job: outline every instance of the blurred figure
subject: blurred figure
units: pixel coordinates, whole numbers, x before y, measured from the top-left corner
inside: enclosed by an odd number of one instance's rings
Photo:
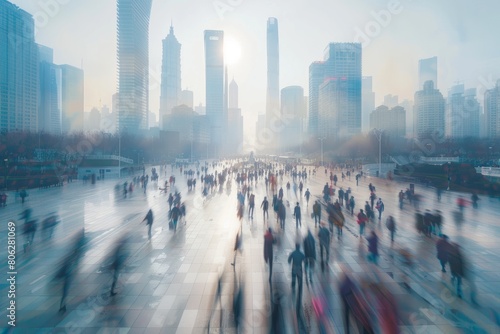
[[[463,259],[461,249],[459,245],[455,243],[451,243],[449,249],[450,250],[448,254],[449,258],[448,259],[450,267],[452,278],[452,282],[456,282],[456,286],[457,296],[462,299],[462,279],[465,275],[465,268]]]
[[[118,279],[121,270],[122,270],[129,255],[127,247],[128,247],[129,240],[130,238],[128,234],[126,234],[121,238],[119,239],[116,246],[113,251],[111,255],[111,260],[112,260],[110,268],[113,273],[113,279],[110,292],[110,296],[116,295],[115,289]]]
[[[264,199],[261,204],[261,207],[263,211],[263,220],[265,223],[266,215],[268,220],[269,220],[269,212],[268,214],[269,203],[266,196]]]
[[[442,269],[440,270],[444,273],[446,273],[446,265],[449,260],[450,249],[451,245],[448,241],[448,236],[442,234],[439,239],[436,243],[437,258],[440,262]]]
[[[295,250],[289,255],[288,262],[289,264],[292,263],[292,292],[295,293],[295,288],[296,282],[298,279],[299,291],[299,296],[301,296],[302,290],[302,282],[303,274],[302,265],[305,259],[305,255],[300,251],[300,244],[296,244]]]
[[[479,198],[477,194],[477,193],[474,192],[471,196],[471,200],[473,208],[476,209],[478,208],[478,202]]]
[[[315,222],[315,228],[320,223],[321,217],[321,204],[320,206],[319,201],[316,200],[313,206],[313,214]]]
[[[150,241],[151,237],[151,232],[153,221],[153,214],[152,209],[149,209],[149,210],[142,222],[146,221],[146,225],[148,226],[148,238]]]
[[[66,312],[66,298],[68,294],[70,287],[72,283],[80,261],[82,257],[85,250],[84,247],[86,243],[85,235],[83,230],[76,235],[71,244],[69,254],[65,259],[62,264],[60,268],[55,275],[55,279],[60,280],[64,280],[59,312]]]
[[[275,242],[274,238],[272,234],[272,230],[273,229],[269,228],[268,229],[264,236],[264,258],[266,262],[269,266],[269,282],[271,282],[272,275],[273,257],[273,245]]]
[[[369,309],[356,281],[351,276],[345,272],[339,281],[339,293],[341,297],[343,306],[344,324],[345,333],[350,334],[351,330],[350,320],[351,314],[353,316],[358,328],[358,333],[374,333],[371,323]]]
[[[394,217],[391,215],[387,218],[386,222],[386,226],[387,228],[390,232],[391,240],[391,245],[394,241],[394,237],[396,229],[396,225]]]
[[[295,207],[294,210],[294,214],[293,214],[295,218],[296,222],[296,228],[299,228],[299,225],[301,228],[301,210],[299,204],[299,202],[297,202]]]
[[[323,222],[320,226],[320,231],[319,229],[318,235],[320,247],[321,266],[323,273],[324,271],[324,265],[323,252],[325,252],[325,256],[327,264],[329,261],[330,237],[330,233],[326,227],[324,223]]]
[[[378,237],[375,231],[371,231],[371,233],[369,237],[367,237],[368,245],[368,253],[369,251],[368,259],[369,261],[375,263],[373,264],[377,264],[378,256]]]
[[[312,282],[312,273],[314,269],[314,264],[316,260],[316,253],[315,240],[309,228],[308,229],[307,235],[304,239],[304,250],[305,260],[306,280],[307,283],[307,274],[309,271],[309,282]]]
[[[357,216],[357,222],[359,225],[360,229],[359,232],[361,236],[362,234],[363,236],[366,223],[368,220],[368,218],[364,213],[362,209],[360,209],[360,211]]]
[[[383,212],[385,208],[385,206],[381,198],[379,198],[376,204],[376,208],[379,213],[378,218],[379,222],[381,219],[381,217]]]
[[[56,226],[60,223],[59,218],[57,214],[58,213],[53,212],[48,215],[48,217],[44,219],[42,223],[42,227],[43,233],[46,239],[51,239]]]

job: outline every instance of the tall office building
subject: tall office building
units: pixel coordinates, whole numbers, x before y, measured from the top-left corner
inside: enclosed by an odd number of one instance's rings
[[[62,123],[60,91],[61,79],[61,71],[59,67],[53,63],[53,50],[50,48],[39,44],[39,86],[38,109],[38,131],[43,132],[60,135],[62,130]]]
[[[228,108],[238,108],[239,103],[238,102],[238,86],[236,82],[234,81],[234,77],[229,85]]]
[[[171,113],[172,108],[180,104],[181,92],[181,45],[175,37],[173,28],[171,25],[169,33],[163,41],[162,71],[161,80],[160,112],[160,123],[162,128],[164,127],[163,120],[164,116]]]
[[[266,123],[269,127],[272,122],[277,122],[280,118],[280,110],[279,101],[280,97],[279,80],[279,45],[278,22],[276,18],[272,17],[267,20],[267,86],[266,109]]]
[[[383,130],[385,135],[394,138],[400,138],[405,137],[406,133],[406,113],[404,108],[400,106],[395,106],[390,109],[386,105],[381,105],[374,110],[370,115],[370,129],[376,129]]]
[[[429,58],[419,60],[419,66],[418,70],[419,74],[419,85],[418,90],[422,90],[426,81],[433,81],[436,90],[438,86],[437,77],[437,56]]]
[[[228,145],[227,149],[229,154],[235,154],[240,153],[243,142],[243,118],[241,110],[238,104],[238,85],[233,78],[229,85],[228,100],[228,130],[227,141]]]
[[[374,110],[375,106],[375,93],[373,92],[372,81],[372,76],[363,76],[362,79],[362,131],[367,132],[370,128],[370,113]]]
[[[62,133],[79,132],[84,131],[84,74],[83,70],[69,65],[58,65],[61,71],[61,86],[60,90],[61,94]]]
[[[424,83],[423,90],[417,91],[415,94],[414,111],[414,136],[417,137],[427,136],[435,134],[442,136],[445,132],[445,101],[439,90],[435,89],[433,81],[428,81]]]
[[[149,22],[152,0],[117,0],[117,24],[118,28],[117,45],[118,69],[118,128],[120,132],[138,133],[142,130],[147,129],[148,123],[149,101]]]
[[[496,138],[500,137],[500,80],[498,80],[494,88],[486,91],[484,97],[484,115],[485,133],[486,137],[491,138]]]
[[[319,87],[323,82],[325,78],[325,71],[326,69],[325,62],[321,61],[317,61],[312,63],[309,67],[309,100],[308,102],[309,106],[308,123],[308,132],[311,137],[315,137],[319,135],[318,129],[319,107]]]
[[[0,131],[37,131],[38,123],[39,64],[39,51],[34,37],[35,27],[32,15],[5,0],[0,0]]]
[[[452,86],[448,93],[446,109],[446,117],[445,130],[446,136],[453,138],[479,137],[480,127],[480,105],[476,98],[476,93],[475,89],[471,89],[465,90],[463,84]]]
[[[306,110],[303,87],[297,86],[289,86],[281,89],[281,112],[283,124],[283,132],[279,135],[280,150],[283,154],[289,150],[300,148],[304,138],[303,127],[306,114]]]
[[[387,106],[388,108],[392,108],[399,105],[399,97],[396,95],[389,94],[384,96],[384,100],[383,105]]]
[[[225,135],[227,127],[227,110],[225,110],[224,73],[224,31],[205,30],[204,34],[205,50],[206,93],[206,113],[209,123],[213,151],[210,153],[216,157],[222,152]]]
[[[362,51],[360,43],[330,43],[325,51],[325,76],[324,81],[319,88],[319,105],[318,132],[320,137],[336,139],[348,138],[361,132],[362,88]]]

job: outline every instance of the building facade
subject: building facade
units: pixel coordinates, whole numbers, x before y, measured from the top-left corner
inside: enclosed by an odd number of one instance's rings
[[[65,65],[58,65],[61,72],[61,84],[60,88],[61,100],[62,129],[62,133],[80,132],[84,131],[84,74],[83,70],[69,65],[63,64]]]
[[[152,0],[117,0],[117,26],[118,34],[117,38],[118,76],[118,130],[121,132],[127,132],[137,134],[146,129],[148,124],[149,100],[149,23]]]
[[[9,2],[5,0],[0,0],[0,131],[30,131],[34,132],[38,130],[39,61],[39,49],[35,41],[35,27],[32,15]]]
[[[463,84],[453,86],[450,90],[449,89],[446,107],[446,121],[445,130],[446,136],[453,138],[479,137],[480,131],[480,105],[476,98],[476,89],[471,89],[465,90]]]
[[[172,108],[180,104],[181,92],[181,46],[174,34],[173,28],[171,25],[169,33],[163,41],[162,69],[161,82],[160,109],[160,123],[164,128],[163,120],[164,116],[171,113]]]
[[[60,94],[61,78],[61,71],[59,67],[53,63],[53,50],[45,46],[39,45],[39,86],[38,109],[38,131],[56,135],[60,135],[62,131],[62,117],[61,113],[62,103]]]
[[[227,109],[225,109],[224,70],[224,31],[207,30],[204,32],[205,50],[205,63],[206,85],[206,115],[208,119],[208,125],[211,136],[212,150],[211,155],[216,156],[222,152],[225,135],[227,128]]]
[[[494,88],[486,91],[484,97],[484,115],[485,133],[486,137],[491,138],[496,138],[500,137],[500,80],[498,80]]]
[[[284,153],[290,150],[296,150],[301,147],[304,139],[304,131],[303,131],[306,112],[304,93],[303,87],[297,86],[289,86],[281,89],[281,113],[283,128],[282,134],[280,134],[280,153]]]
[[[317,61],[312,63],[309,67],[309,98],[308,105],[309,103],[308,124],[308,132],[311,137],[315,137],[319,136],[318,124],[319,114],[319,87],[323,82],[325,78],[325,68],[326,70],[325,62],[321,61]]]
[[[445,101],[442,95],[438,90],[434,88],[434,81],[428,81],[424,83],[423,90],[415,92],[414,107],[414,136],[418,138],[433,135],[444,136],[445,132]]]
[[[396,106],[390,109],[386,105],[381,105],[374,110],[370,115],[370,130],[373,129],[383,130],[385,135],[392,138],[402,138],[406,136],[406,112],[404,108],[400,106]]]
[[[331,43],[325,50],[325,60],[324,65],[325,75],[323,83],[319,87],[319,95],[318,99],[319,103],[318,133],[321,138],[343,139],[351,137],[361,132],[362,93],[362,53],[361,44],[357,43]]]
[[[280,107],[279,103],[280,99],[279,76],[279,39],[278,20],[271,16],[267,21],[267,82],[266,105],[266,123],[268,127],[271,127],[273,122],[279,121]]]
[[[375,109],[375,94],[373,91],[372,80],[372,76],[363,76],[362,79],[362,132],[367,132],[370,128],[370,116],[371,112]]]

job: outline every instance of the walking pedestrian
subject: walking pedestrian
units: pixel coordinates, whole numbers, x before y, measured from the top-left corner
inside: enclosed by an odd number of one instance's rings
[[[170,213],[171,218],[174,231],[175,233],[179,217],[181,216],[181,212],[179,206],[177,205],[173,207]]]
[[[306,199],[306,201],[307,207],[309,202],[310,196],[310,192],[308,188],[307,188],[305,193],[304,196]]]
[[[355,204],[355,200],[353,196],[352,195],[349,201],[349,206],[351,215],[353,215]]]
[[[321,267],[323,272],[324,270],[324,263],[323,252],[325,252],[325,256],[327,264],[329,261],[330,237],[330,233],[326,227],[324,223],[322,223],[319,230],[318,235],[320,245],[320,249]]]
[[[252,193],[249,198],[249,218],[252,218],[253,220],[253,215],[255,204],[255,195]]]
[[[449,260],[451,244],[448,241],[448,236],[443,234],[442,234],[439,239],[436,243],[437,258],[440,262],[442,269],[440,270],[444,273],[446,273],[446,264],[447,264]]]
[[[271,283],[272,274],[273,260],[273,245],[275,242],[275,240],[272,233],[272,229],[268,227],[268,229],[264,236],[264,258],[266,262],[269,266],[269,282]]]
[[[151,232],[153,221],[153,214],[152,209],[149,209],[148,213],[147,214],[143,220],[142,222],[146,221],[146,225],[148,225],[148,239],[151,239]]]
[[[269,203],[266,196],[264,199],[261,204],[261,207],[263,211],[263,221],[265,221],[267,215],[267,219],[269,219],[268,209],[269,207]]]
[[[377,264],[378,256],[378,237],[375,231],[371,231],[371,236],[367,237],[368,245],[368,253],[369,251],[368,259],[369,261],[375,263],[373,264]]]
[[[110,292],[110,296],[116,295],[115,289],[118,279],[119,275],[123,268],[128,257],[127,244],[129,239],[129,235],[126,235],[120,239],[114,250],[112,254],[112,258],[111,269],[113,272],[113,279]]]
[[[295,293],[295,289],[296,281],[298,280],[299,297],[302,293],[302,283],[303,273],[302,266],[305,259],[305,255],[300,251],[300,244],[296,244],[295,250],[289,255],[288,262],[289,264],[292,263],[292,292]]]
[[[378,219],[380,222],[381,218],[381,217],[385,207],[383,202],[381,198],[379,198],[376,205],[376,209],[377,209],[379,213]]]
[[[361,208],[360,211],[357,216],[357,223],[359,224],[360,230],[360,235],[363,235],[366,224],[367,220],[368,222],[368,218],[365,214]]]
[[[309,282],[312,282],[312,273],[314,269],[314,264],[316,260],[316,253],[315,240],[309,228],[307,234],[307,235],[304,239],[304,249],[305,261],[306,279],[307,281],[307,274],[309,271]]]
[[[394,237],[396,229],[396,226],[394,217],[391,215],[387,218],[386,222],[386,226],[387,228],[390,232],[391,240],[391,245],[394,241]]]
[[[296,228],[299,228],[299,224],[301,228],[301,210],[299,204],[299,202],[297,202],[295,207],[294,210],[294,215],[296,222]]]
[[[321,217],[321,205],[318,203],[320,202],[316,200],[314,205],[313,206],[313,214],[315,222],[315,228],[320,223]]]
[[[280,200],[278,204],[278,217],[280,224],[281,229],[283,230],[285,229],[286,213],[286,208],[283,202],[283,201]]]

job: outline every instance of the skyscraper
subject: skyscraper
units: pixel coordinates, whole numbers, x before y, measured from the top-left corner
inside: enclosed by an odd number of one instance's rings
[[[476,89],[469,89],[465,90],[463,84],[453,86],[449,91],[446,108],[446,120],[445,131],[447,136],[454,138],[479,137],[480,127],[480,105],[476,98]]]
[[[120,132],[138,133],[142,130],[147,129],[148,122],[149,102],[149,22],[152,0],[117,0],[117,18],[118,34],[117,38],[118,74],[118,128]]]
[[[194,100],[193,91],[187,90],[182,90],[180,96],[179,106],[183,104],[191,108],[195,107],[194,106]]]
[[[289,86],[281,89],[281,112],[284,129],[279,139],[280,145],[280,149],[285,150],[297,149],[302,144],[303,138],[303,128],[306,109],[305,105],[304,92],[303,88],[299,86]]]
[[[243,118],[241,110],[238,104],[238,85],[233,78],[229,85],[228,102],[228,127],[227,132],[228,153],[233,154],[239,153],[243,143]]]
[[[39,73],[38,48],[34,37],[35,27],[32,15],[7,1],[0,0],[0,130],[5,131],[37,131],[38,125],[38,105]]]
[[[311,137],[315,137],[319,135],[318,129],[319,107],[319,87],[323,82],[325,78],[325,73],[326,69],[325,62],[321,61],[312,62],[309,68],[309,111],[308,128],[308,132]]]
[[[362,79],[362,131],[367,132],[370,127],[370,113],[374,110],[375,106],[375,94],[372,87],[372,76],[363,76]]]
[[[62,130],[61,99],[60,93],[61,79],[61,71],[59,67],[53,63],[53,50],[43,45],[39,45],[39,74],[40,72],[39,81],[38,126],[38,131],[60,135]]]
[[[61,101],[62,127],[62,133],[79,132],[84,131],[84,74],[83,70],[69,65],[59,65],[61,72],[61,89],[60,87]]]
[[[419,60],[419,85],[418,90],[422,90],[426,81],[433,81],[435,89],[438,85],[437,78],[437,57],[435,56],[433,57]]]
[[[362,51],[360,43],[330,43],[325,51],[325,79],[319,88],[319,107],[318,130],[320,136],[334,138],[334,139],[347,138],[360,133],[361,129],[362,91]]]
[[[423,90],[417,91],[415,94],[414,111],[414,136],[417,137],[427,136],[436,134],[440,136],[444,135],[445,131],[445,101],[439,90],[435,89],[433,81],[428,81],[424,83]]]
[[[489,138],[496,138],[500,137],[500,79],[496,83],[495,87],[485,92],[484,99],[485,135]]]
[[[231,108],[238,108],[238,86],[234,80],[234,77],[229,85],[229,94],[228,107]]]
[[[206,91],[206,113],[209,123],[211,138],[214,150],[213,154],[218,156],[222,147],[224,137],[227,127],[227,114],[225,113],[224,92],[224,56],[223,52],[224,48],[224,31],[205,30],[204,34],[205,50]]]
[[[386,105],[381,105],[374,110],[370,115],[370,129],[375,129],[384,130],[384,134],[390,137],[395,138],[400,138],[405,137],[406,133],[406,113],[404,108],[400,106],[395,106],[390,109]]]
[[[267,90],[266,113],[266,122],[268,126],[277,119],[279,119],[280,112],[279,101],[280,97],[279,82],[279,45],[278,24],[278,20],[272,16],[267,22]]]
[[[160,109],[160,123],[162,128],[164,127],[163,120],[164,116],[171,113],[172,108],[180,104],[181,86],[181,63],[180,59],[181,45],[175,37],[173,28],[171,25],[169,33],[163,41],[163,50],[161,84]]]

